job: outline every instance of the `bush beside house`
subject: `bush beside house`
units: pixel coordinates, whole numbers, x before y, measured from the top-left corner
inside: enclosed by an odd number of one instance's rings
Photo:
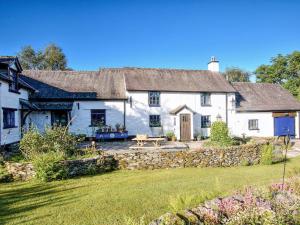
[[[229,131],[226,123],[222,121],[216,121],[211,125],[211,129],[210,138],[205,144],[205,146],[210,147],[208,146],[223,147],[227,147],[232,145],[233,143],[233,141],[229,134]]]
[[[62,164],[60,162],[76,154],[77,142],[77,137],[68,132],[68,128],[66,127],[55,126],[46,128],[44,133],[40,133],[36,128],[30,128],[25,134],[20,143],[20,149],[23,154],[27,160],[31,161],[34,167],[36,174],[37,178],[43,181],[47,181],[64,179],[68,177],[68,169]]]

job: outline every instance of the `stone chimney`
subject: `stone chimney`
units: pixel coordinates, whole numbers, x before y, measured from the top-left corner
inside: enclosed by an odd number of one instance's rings
[[[219,72],[219,61],[215,58],[217,57],[212,56],[210,62],[208,64],[208,70],[215,72]]]

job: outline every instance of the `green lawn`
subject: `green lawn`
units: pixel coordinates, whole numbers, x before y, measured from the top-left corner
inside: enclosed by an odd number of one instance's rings
[[[45,184],[34,182],[20,182],[9,184],[0,184],[0,224],[93,224],[97,225],[124,224],[124,217],[127,216],[134,218],[139,218],[144,215],[147,221],[155,218],[169,210],[170,197],[174,199],[177,195],[197,196],[203,192],[216,194],[219,190],[223,194],[227,194],[246,185],[256,184],[261,185],[270,182],[275,179],[279,179],[282,175],[282,164],[269,166],[262,166],[227,168],[192,168],[146,171],[119,171],[107,174],[55,182]],[[296,167],[300,167],[300,157],[289,160],[287,167],[288,171]],[[195,200],[190,206],[196,205]]]

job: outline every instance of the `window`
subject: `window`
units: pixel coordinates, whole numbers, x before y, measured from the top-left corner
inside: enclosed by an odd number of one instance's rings
[[[207,115],[205,116],[201,116],[201,128],[209,128],[211,125],[211,116]]]
[[[150,91],[149,94],[149,106],[160,106],[160,92],[152,91]]]
[[[201,96],[201,106],[210,106],[211,104],[211,97],[210,93],[203,93]]]
[[[12,128],[16,127],[15,122],[15,111],[18,111],[15,109],[7,108],[3,108],[3,127],[4,129],[8,128]]]
[[[91,111],[91,126],[102,126],[106,125],[106,113],[104,109],[94,109],[92,110]]]
[[[10,70],[9,72],[12,79],[11,78],[11,82],[9,86],[9,91],[16,92],[18,92],[18,76],[15,71]]]
[[[149,126],[152,127],[160,127],[161,125],[160,115],[150,115],[149,118]]]
[[[68,124],[68,112],[64,111],[55,111],[51,113],[51,121],[52,125],[59,126],[67,126]]]
[[[258,130],[259,129],[258,126],[258,119],[252,119],[248,120],[248,129],[251,130]]]

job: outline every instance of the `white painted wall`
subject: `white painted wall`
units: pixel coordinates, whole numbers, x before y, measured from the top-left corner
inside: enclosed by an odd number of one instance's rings
[[[174,116],[169,113],[172,110],[182,105],[186,105],[196,113],[193,117],[193,131],[195,135],[200,134],[204,136],[209,136],[210,132],[210,128],[201,128],[201,115],[211,115],[211,122],[217,121],[217,117],[219,114],[224,122],[226,119],[226,94],[222,93],[211,93],[211,106],[201,106],[201,93],[163,92],[160,95],[160,103],[161,107],[149,107],[148,102],[148,92],[136,92],[131,91],[126,94],[132,98],[132,108],[128,102],[126,105],[126,124],[130,135],[143,134],[147,134],[150,136],[157,136],[164,135],[168,131],[173,131],[179,139],[179,125],[179,119],[176,120],[176,125],[174,125]],[[161,115],[162,128],[153,128],[149,127],[149,115],[153,115]]]
[[[20,111],[21,107],[19,101],[20,98],[28,100],[28,91],[24,89],[19,90],[20,94],[9,92],[9,85],[6,81],[1,81],[0,90],[0,103],[1,108],[0,112],[1,128],[1,145],[13,143],[19,141],[21,137],[21,127],[20,129],[21,124],[20,120],[21,115]],[[18,109],[15,113],[15,122],[17,127],[13,128],[3,129],[3,112],[2,108],[4,107]]]
[[[272,115],[272,112],[238,112],[235,114],[235,118],[234,125],[232,131],[233,135],[241,136],[242,134],[246,134],[246,136],[268,137],[273,136],[274,136],[274,119]],[[250,120],[251,119],[258,119],[259,126],[259,130],[249,130],[248,127],[248,120]],[[299,113],[297,113],[295,120],[296,139],[297,138],[299,138]]]
[[[130,102],[126,102],[126,127],[129,132],[129,135],[144,134],[151,136],[159,136],[164,135],[169,131],[173,131],[178,139],[180,139],[180,130],[179,115],[183,113],[190,113],[192,121],[192,135],[196,136],[200,134],[205,137],[210,135],[210,128],[201,128],[201,115],[210,115],[212,122],[216,121],[219,114],[224,122],[226,119],[226,94],[222,93],[211,93],[211,106],[205,107],[201,106],[201,93],[189,93],[161,92],[161,107],[149,107],[148,102],[148,92],[131,92],[126,93],[132,98],[132,108]],[[273,136],[274,132],[274,120],[271,112],[250,112],[240,113],[235,110],[235,93],[227,93],[227,105],[228,109],[227,113],[228,125],[231,135],[240,137],[243,133],[247,136],[255,136],[262,137]],[[85,134],[89,136],[93,136],[97,128],[91,127],[91,109],[106,109],[106,122],[113,127],[118,123],[123,125],[124,107],[123,101],[75,101],[71,113],[72,122],[70,126],[70,131],[77,134]],[[38,129],[43,130],[45,126],[51,125],[51,112],[33,112],[28,116],[27,121],[36,125]],[[156,128],[149,127],[149,115],[161,115],[162,127]],[[197,113],[193,114],[188,110],[184,110],[175,115],[171,115],[169,112],[181,105],[186,105]],[[248,130],[248,119],[258,119],[259,123],[259,130]],[[299,112],[296,118],[296,134],[299,138]]]
[[[26,127],[32,126],[38,129],[39,131],[44,132],[45,128],[51,126],[51,112],[49,111],[34,111],[29,114],[26,119]]]
[[[94,136],[97,128],[91,126],[91,109],[106,109],[106,125],[109,125],[113,127],[118,123],[123,125],[124,117],[124,105],[123,101],[78,101],[73,103],[73,108],[71,114],[72,122],[70,126],[70,131],[77,134],[85,134],[89,136]],[[78,106],[79,103],[79,108]]]
[[[243,134],[246,134],[246,136],[251,136],[264,137],[273,136],[274,134],[274,119],[272,116],[272,112],[237,112],[235,115],[235,119],[234,124],[232,130],[231,130],[233,135],[240,136]],[[249,130],[248,127],[248,121],[251,119],[258,119],[258,125],[259,129],[257,130]]]
[[[124,105],[123,101],[77,101],[73,103],[73,107],[71,113],[71,121],[69,131],[75,134],[85,134],[88,136],[95,136],[95,131],[99,128],[95,127],[91,127],[91,109],[106,109],[106,124],[111,126],[114,128],[117,123],[123,125],[124,119],[123,117],[124,113]],[[26,122],[27,124],[31,123],[41,131],[43,132],[46,126],[51,126],[51,111],[38,111],[36,112],[32,112],[27,118]]]

